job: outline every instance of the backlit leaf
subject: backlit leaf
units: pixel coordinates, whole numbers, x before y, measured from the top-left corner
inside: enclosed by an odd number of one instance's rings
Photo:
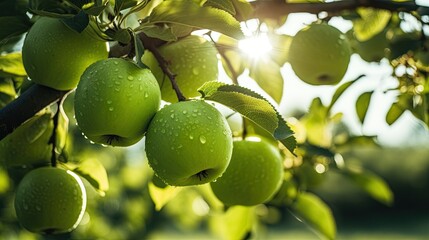
[[[389,21],[391,17],[391,12],[387,10],[376,9],[370,8],[359,8],[357,11],[361,18],[354,21],[353,22],[354,29],[356,37],[359,41],[365,41],[384,30]]]
[[[109,185],[108,178],[106,170],[99,160],[95,158],[86,158],[72,171],[78,174],[87,180],[98,192],[101,196],[104,196],[106,191],[109,189]]]
[[[292,212],[297,216],[297,218],[308,224],[318,232],[328,239],[335,239],[336,233],[336,227],[335,220],[332,213],[331,209],[317,196],[311,193],[304,192],[300,194],[297,198],[295,202],[291,207]]]
[[[219,9],[211,7],[202,7],[192,1],[180,0],[167,0],[155,7],[149,17],[145,19],[141,26],[136,29],[138,31],[143,30],[144,32],[147,27],[160,24],[176,24],[183,25],[200,29],[207,29],[219,32],[231,37],[239,39],[243,37],[243,34],[239,23],[231,14]]]
[[[168,202],[174,198],[181,189],[176,187],[168,186],[162,187],[156,186],[153,182],[149,182],[148,186],[149,192],[150,195],[155,205],[155,210],[160,211]]]
[[[356,112],[359,119],[362,124],[363,124],[369,107],[371,97],[373,93],[373,91],[369,91],[371,92],[365,92],[359,96],[356,102]]]
[[[371,172],[353,169],[348,169],[345,173],[355,184],[361,188],[366,192],[372,197],[382,203],[390,206],[393,202],[393,194],[390,188],[386,182],[380,177]]]
[[[262,128],[270,133],[275,139],[280,141],[289,151],[293,152],[296,146],[296,140],[291,129],[281,115],[280,115],[272,104],[259,94],[241,86],[226,84],[219,82],[207,82],[199,90],[204,99],[214,101],[222,104],[238,112],[258,125]]]
[[[281,100],[283,95],[283,85],[284,81],[280,70],[280,66],[275,62],[269,58],[260,58],[256,63],[251,66],[249,74],[251,78],[255,80],[262,89],[267,93],[279,104]]]

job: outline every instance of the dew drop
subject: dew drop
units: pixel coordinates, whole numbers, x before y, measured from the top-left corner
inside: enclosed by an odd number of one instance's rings
[[[122,75],[118,75],[118,78],[121,79],[124,77]]]
[[[127,79],[131,81],[135,79],[134,78],[133,76],[128,76]]]
[[[192,72],[194,75],[198,75],[199,73],[199,69],[198,68],[194,68],[193,67]]]
[[[148,92],[145,92],[144,95],[145,98],[148,98],[149,95]]]
[[[192,141],[194,138],[194,137],[191,133],[191,135],[189,135],[189,137]]]
[[[112,104],[112,101],[111,100],[107,100],[107,104]]]
[[[206,137],[202,135],[199,137],[200,142],[203,144],[207,143],[206,142]]]
[[[115,109],[113,107],[109,107],[109,111],[113,111]]]

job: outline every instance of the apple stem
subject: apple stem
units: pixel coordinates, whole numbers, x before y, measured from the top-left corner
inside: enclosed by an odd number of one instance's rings
[[[151,52],[157,60],[160,67],[164,73],[169,79],[176,94],[177,95],[178,101],[186,101],[187,99],[181,91],[177,83],[176,78],[176,74],[173,73],[168,66],[169,64],[164,58],[159,51],[156,44],[155,43],[152,39],[143,33],[142,34],[141,32],[140,37],[145,48]]]

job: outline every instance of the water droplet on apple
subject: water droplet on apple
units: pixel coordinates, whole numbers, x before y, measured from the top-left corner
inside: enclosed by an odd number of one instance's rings
[[[190,133],[189,137],[192,141],[194,138],[195,137],[191,134]]]
[[[112,100],[107,100],[107,104],[112,104]]]
[[[37,206],[35,207],[37,211],[41,211],[41,207],[39,206]]]
[[[175,115],[173,112],[170,116],[173,120],[175,116]]]
[[[121,79],[124,77],[122,75],[118,75],[118,78]]]
[[[192,73],[195,75],[198,75],[199,73],[199,69],[195,67],[192,69]]]
[[[145,92],[144,95],[145,98],[148,98],[149,95],[148,92]]]
[[[133,76],[128,76],[127,79],[131,81],[135,79],[134,78]]]
[[[187,114],[187,110],[183,110],[182,112],[183,114]]]
[[[203,144],[207,143],[206,142],[206,137],[202,135],[199,137],[200,142]]]
[[[115,109],[113,107],[109,107],[109,111],[113,111]]]

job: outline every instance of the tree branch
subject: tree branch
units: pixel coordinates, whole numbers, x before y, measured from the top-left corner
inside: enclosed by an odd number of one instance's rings
[[[346,10],[353,10],[360,7],[369,7],[393,11],[398,11],[409,12],[416,11],[420,6],[413,2],[396,2],[389,0],[347,0],[324,3],[288,3],[275,0],[267,0],[263,1],[255,1],[250,3],[254,8],[253,18],[277,18],[292,13],[308,13],[317,14],[321,12],[329,12],[334,13]]]
[[[156,42],[157,39],[151,38],[146,35],[146,34],[142,33],[139,35],[145,48],[151,52],[154,56],[158,62],[159,65],[164,73],[169,79],[176,94],[179,101],[183,101],[187,99],[186,98],[181,91],[177,84],[176,77],[176,76],[169,68],[168,63],[160,53],[157,47]]]
[[[0,140],[5,137],[24,122],[33,116],[41,110],[46,107],[57,101],[62,97],[70,91],[60,91],[50,88],[35,84],[13,101],[0,110]]]

